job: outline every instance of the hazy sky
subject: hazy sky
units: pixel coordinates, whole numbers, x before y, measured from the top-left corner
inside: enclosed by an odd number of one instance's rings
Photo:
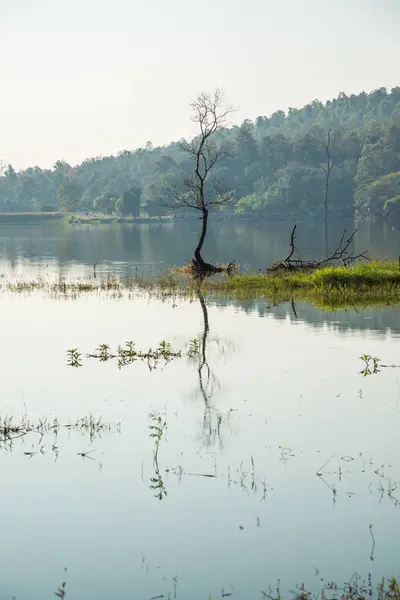
[[[188,100],[199,91],[220,87],[237,110],[233,120],[237,122],[281,109],[301,106],[317,98],[325,101],[343,91],[350,93],[400,85],[400,0],[0,0],[0,54],[2,58],[0,97],[0,158],[18,168],[36,165],[47,167],[61,157],[74,164],[89,156],[113,154],[122,149],[143,146],[148,139],[158,146],[192,133]]]

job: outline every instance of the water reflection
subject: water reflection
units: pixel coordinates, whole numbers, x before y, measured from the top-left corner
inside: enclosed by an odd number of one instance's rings
[[[197,369],[199,384],[199,390],[204,402],[203,431],[203,442],[207,448],[214,445],[218,439],[221,443],[221,430],[223,415],[219,413],[213,405],[212,400],[214,393],[216,387],[220,386],[214,371],[210,366],[208,355],[207,346],[210,329],[208,311],[205,299],[200,289],[197,289],[196,293],[201,309],[203,321],[203,329],[200,338],[198,365]]]
[[[361,331],[375,332],[381,335],[400,335],[400,306],[393,306],[381,308],[349,308],[330,310],[316,307],[304,302],[283,302],[279,304],[272,304],[265,300],[228,300],[220,297],[212,299],[214,304],[220,307],[226,307],[233,306],[249,315],[255,314],[259,317],[275,319],[279,321],[285,321],[294,325],[307,324],[318,329],[324,328],[325,330],[342,332]]]
[[[196,600],[221,597],[221,589],[237,598],[260,599],[260,589],[268,595],[268,584],[281,577],[282,596],[301,580],[315,594],[329,578],[343,583],[354,570],[377,577],[396,574],[399,525],[398,397],[397,371],[385,369],[376,377],[361,377],[359,355],[366,350],[387,361],[396,356],[398,340],[389,345],[378,330],[368,349],[355,321],[350,335],[343,335],[336,326],[317,329],[305,320],[307,306],[295,304],[296,319],[291,305],[270,308],[261,319],[255,310],[244,311],[239,305],[219,306],[198,294],[193,303],[178,300],[176,308],[167,302],[126,297],[112,301],[96,295],[81,295],[74,300],[56,301],[35,294],[20,296],[4,294],[1,357],[3,369],[1,414],[18,414],[20,404],[26,401],[30,416],[56,413],[63,424],[73,415],[92,413],[103,416],[105,422],[123,421],[121,436],[106,435],[92,446],[71,430],[71,443],[55,465],[50,449],[40,460],[23,454],[32,451],[30,441],[2,461],[3,534],[8,544],[0,565],[1,600],[13,597],[39,599],[53,592],[59,582],[67,580],[67,591],[86,598],[135,597],[173,596],[173,579],[178,575],[177,598]],[[113,361],[84,360],[84,368],[73,369],[65,365],[65,349],[74,345],[84,350],[95,348],[101,339],[109,342],[111,348],[132,337],[142,349],[163,339],[182,349],[196,335],[200,348],[194,358],[170,361],[167,367],[150,371],[143,361],[119,370]],[[224,362],[224,352],[231,347],[235,349]],[[83,455],[100,460],[103,469]],[[370,524],[377,544],[373,550]],[[64,564],[69,570],[62,580]]]
[[[151,422],[149,426],[150,436],[154,442],[153,455],[154,474],[150,479],[150,488],[153,492],[155,497],[161,500],[167,495],[167,492],[162,475],[160,470],[158,457],[160,444],[163,438],[167,425],[167,421],[158,413],[151,413],[149,416]]]
[[[186,262],[192,254],[194,241],[197,237],[196,221],[184,222],[125,225],[111,225],[79,226],[56,224],[25,226],[0,227],[0,255],[3,260],[2,272],[9,274],[17,274],[28,271],[35,274],[48,270],[52,272],[61,270],[63,276],[91,274],[96,263],[98,274],[111,272],[123,275],[134,275],[137,268],[140,275],[149,275]],[[287,255],[292,223],[275,224],[233,221],[210,222],[205,254],[218,262],[225,263],[235,260],[245,269],[256,271]],[[369,256],[398,257],[398,230],[384,222],[360,224],[351,249],[357,254],[368,248]],[[305,260],[325,255],[324,229],[317,223],[300,223],[298,229],[298,245]],[[333,240],[339,239],[343,229],[351,230],[355,228],[353,222],[331,221],[330,234]]]

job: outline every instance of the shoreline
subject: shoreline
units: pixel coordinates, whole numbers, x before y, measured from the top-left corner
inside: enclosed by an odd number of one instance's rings
[[[142,223],[155,223],[190,222],[199,220],[196,214],[180,214],[157,216],[126,216],[110,215],[98,213],[88,214],[67,213],[56,211],[58,212],[46,212],[0,213],[0,225],[37,224],[48,222],[59,222],[60,224],[75,225],[131,224]],[[290,216],[277,218],[273,215],[253,213],[238,213],[234,214],[214,213],[211,221],[216,222],[259,223],[260,221],[267,224],[288,223],[298,222],[303,223],[302,219],[294,219]],[[397,226],[397,221],[387,219],[383,217],[374,219],[357,219],[355,215],[349,216],[338,217],[343,220],[355,223],[390,222]],[[311,219],[312,223],[322,223],[322,217]],[[332,222],[336,221],[337,217],[332,217]],[[303,221],[310,222],[310,218]]]
[[[176,269],[148,278],[138,276],[128,277],[117,277],[110,275],[102,278],[91,276],[69,280],[60,278],[14,279],[0,279],[0,293],[29,293],[41,291],[48,294],[67,298],[86,293],[108,293],[112,296],[128,293],[146,294],[164,299],[180,297],[190,299],[203,295],[210,298],[217,297],[234,301],[264,300],[275,305],[287,302],[306,302],[313,306],[327,310],[354,308],[400,306],[400,264],[396,261],[373,260],[369,262],[346,267],[340,266],[325,267],[314,271],[291,272],[226,275],[217,280],[210,279],[203,281],[200,287],[193,279]]]

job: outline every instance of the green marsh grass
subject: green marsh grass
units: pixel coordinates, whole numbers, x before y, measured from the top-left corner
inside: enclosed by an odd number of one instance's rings
[[[381,307],[392,305],[400,305],[400,268],[398,262],[392,261],[375,260],[370,262],[346,267],[332,266],[306,272],[292,271],[224,276],[218,279],[211,278],[202,282],[202,291],[204,295],[224,297],[228,299],[249,300],[264,299],[274,304],[293,300],[308,302],[323,309],[332,310],[340,308]],[[103,277],[90,276],[80,279],[48,278],[42,277],[32,280],[22,278],[16,279],[0,278],[0,293],[27,293],[42,292],[53,298],[75,298],[83,294],[96,293],[105,294],[112,298],[122,297],[127,294],[131,297],[143,295],[150,295],[162,300],[174,300],[179,298],[194,300],[198,286],[191,277],[183,275],[179,270],[171,270],[153,277],[119,277],[110,275]]]
[[[219,281],[206,281],[205,290],[234,298],[243,299],[267,298],[275,302],[294,300],[310,302],[320,307],[327,308],[349,307],[362,305],[382,306],[400,304],[400,268],[397,262],[376,260],[369,262],[346,267],[342,266],[331,266],[311,271],[301,272],[297,271],[266,273],[251,275],[240,275]]]

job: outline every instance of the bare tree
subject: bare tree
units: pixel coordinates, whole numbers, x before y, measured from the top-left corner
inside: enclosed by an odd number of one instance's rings
[[[325,176],[325,185],[324,208],[324,222],[325,244],[325,248],[326,256],[328,253],[328,208],[329,186],[331,174],[334,166],[335,160],[331,153],[331,130],[328,130],[327,137],[326,141],[322,141],[321,144],[326,154],[326,164],[319,164],[319,168],[324,172]]]
[[[208,216],[211,208],[228,204],[232,199],[231,195],[220,190],[218,184],[215,180],[210,182],[212,172],[216,165],[227,157],[228,153],[216,144],[214,138],[215,133],[228,124],[228,118],[233,110],[231,106],[225,104],[222,92],[218,89],[213,93],[202,92],[189,104],[193,111],[192,121],[199,125],[199,134],[192,141],[182,140],[181,147],[193,160],[194,165],[192,175],[185,179],[183,189],[179,191],[175,189],[169,191],[169,200],[168,205],[176,209],[187,207],[201,212],[202,227],[197,245],[194,251],[193,265],[201,276],[217,272],[218,268],[205,262],[200,254],[207,234]]]

